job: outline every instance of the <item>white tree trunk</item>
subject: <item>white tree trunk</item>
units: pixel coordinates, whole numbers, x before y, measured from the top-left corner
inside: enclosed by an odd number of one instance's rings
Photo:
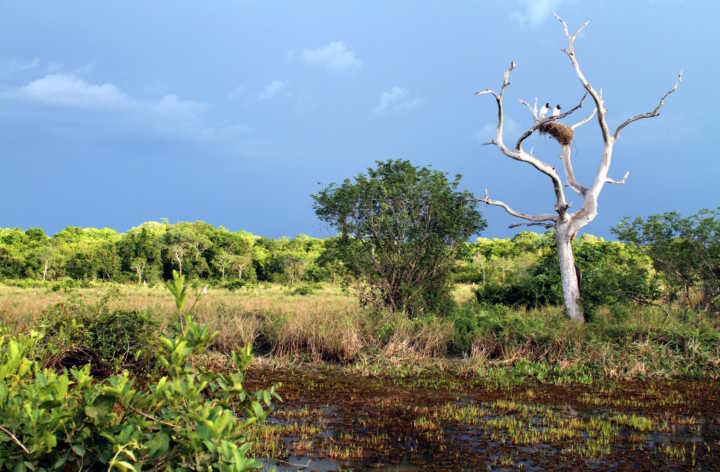
[[[49,267],[49,260],[45,260],[44,265],[43,272],[43,276],[42,280],[45,281],[46,281],[48,269]]]
[[[572,237],[566,224],[562,224],[556,227],[555,237],[560,271],[564,303],[567,316],[572,319],[580,322],[584,321],[579,282],[572,246]]]
[[[578,232],[596,217],[598,209],[598,198],[605,184],[625,184],[629,173],[619,180],[608,177],[612,160],[613,150],[622,129],[636,121],[658,116],[667,97],[676,91],[682,79],[682,71],[673,87],[663,95],[653,110],[635,115],[624,121],[612,133],[607,122],[604,101],[601,93],[592,86],[582,72],[575,53],[575,39],[588,23],[584,23],[574,34],[570,34],[566,22],[556,15],[562,25],[568,41],[568,47],[563,50],[568,57],[585,91],[580,103],[573,108],[556,116],[547,117],[538,115],[536,97],[534,106],[527,101],[521,100],[531,113],[534,124],[520,136],[514,148],[509,147],[504,143],[503,132],[504,117],[503,98],[505,90],[510,84],[509,78],[516,65],[513,60],[505,73],[500,90],[484,89],[475,95],[492,95],[496,100],[498,112],[496,136],[487,143],[494,145],[507,157],[530,165],[550,179],[555,195],[555,213],[533,215],[516,211],[503,201],[491,199],[486,188],[485,196],[481,201],[488,205],[499,206],[512,216],[526,220],[524,224],[555,228],[556,240],[566,314],[572,319],[582,322],[584,318],[581,301],[580,284],[572,250],[572,240]],[[537,131],[568,116],[582,107],[583,102],[589,94],[595,105],[595,110],[584,119],[568,127],[573,130],[589,122],[596,114],[604,146],[600,161],[592,186],[585,186],[577,181],[572,164],[570,143],[557,141],[562,145],[561,159],[565,173],[565,185],[555,167],[523,149],[523,142]],[[583,200],[582,208],[573,213],[569,212],[570,205],[565,196],[564,189],[566,185],[578,194]]]

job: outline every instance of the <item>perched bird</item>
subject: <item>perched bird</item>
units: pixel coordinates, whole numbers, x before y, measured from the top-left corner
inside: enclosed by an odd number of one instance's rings
[[[541,108],[539,116],[541,118],[539,119],[544,119],[550,109],[550,105],[551,104],[547,103]]]
[[[561,107],[560,106],[558,103],[553,110],[552,115],[554,117],[555,117],[559,116]]]

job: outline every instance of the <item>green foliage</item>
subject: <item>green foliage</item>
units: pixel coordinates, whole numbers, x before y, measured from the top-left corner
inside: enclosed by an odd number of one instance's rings
[[[140,385],[127,372],[99,380],[93,377],[89,365],[59,371],[41,367],[44,334],[37,332],[18,336],[0,335],[0,470],[47,470],[112,469],[138,471],[144,469],[238,471],[259,468],[260,464],[247,456],[250,445],[245,438],[246,427],[266,417],[273,399],[279,399],[274,388],[251,394],[242,387],[243,373],[251,359],[250,347],[232,356],[232,369],[227,373],[199,372],[193,361],[208,348],[215,335],[186,317],[184,334],[160,338],[155,348],[165,374]],[[242,413],[239,420],[234,412]]]
[[[560,309],[554,312],[514,310],[506,306],[485,306],[469,303],[453,314],[454,330],[450,351],[459,354],[471,354],[484,360],[478,374],[494,386],[503,387],[515,386],[531,380],[546,383],[588,383],[611,377],[636,377],[645,375],[701,378],[718,374],[717,353],[720,348],[720,325],[712,318],[696,313],[664,312],[655,308],[615,305],[613,312],[602,311],[589,322],[579,325],[563,317]]]
[[[293,289],[291,293],[292,295],[303,296],[310,295],[314,292],[315,288],[310,284],[304,284]]]
[[[96,306],[91,306],[75,303],[61,303],[47,310],[41,324],[45,334],[41,344],[44,350],[43,366],[61,368],[81,367],[89,363],[94,376],[105,377],[127,369],[136,375],[148,375],[155,363],[155,351],[153,339],[156,337],[157,325],[146,312],[134,310],[109,310],[104,302]]]
[[[650,216],[644,220],[640,218],[631,221],[626,217],[613,231],[621,240],[641,246],[652,260],[656,269],[664,274],[668,297],[672,299],[681,299],[691,305],[714,311],[720,310],[720,208],[713,210],[703,210],[687,218],[673,212]],[[696,304],[692,301],[692,290],[699,292],[700,296]]]
[[[239,280],[235,279],[226,282],[220,286],[226,289],[232,291],[240,289],[248,285],[244,280]]]
[[[166,286],[171,295],[173,296],[178,313],[182,313],[184,311],[187,300],[187,286],[185,283],[185,276],[180,274],[176,271],[173,270],[173,279],[167,282]]]
[[[340,233],[341,254],[343,262],[351,271],[365,280],[377,295],[375,299],[394,310],[407,312],[412,315],[439,310],[450,304],[450,273],[458,247],[470,236],[485,227],[485,221],[476,209],[477,201],[471,193],[458,191],[460,176],[450,182],[444,173],[424,167],[416,168],[410,162],[401,160],[388,160],[355,177],[353,181],[347,179],[340,185],[333,184],[313,195],[315,211],[319,218],[337,229]]]
[[[38,229],[0,229],[0,279],[13,280],[29,278],[56,281],[68,278],[90,284],[95,280],[102,280],[153,284],[159,281],[172,279],[172,271],[176,270],[190,279],[202,279],[223,282],[234,279],[254,284],[257,280],[276,281],[290,284],[332,277],[332,272],[319,270],[314,263],[324,251],[324,240],[301,235],[294,239],[285,238],[274,240],[259,237],[244,231],[234,232],[202,222],[180,222],[172,225],[165,221],[145,223],[124,233],[106,229],[68,227],[50,238]]]
[[[499,274],[490,272],[485,281],[476,291],[478,301],[489,304],[532,307],[562,304],[562,297],[560,276],[555,245],[550,236],[534,241],[531,247],[513,247],[512,241],[503,241],[499,249],[485,243],[477,254],[490,254],[482,257],[482,261],[497,272],[497,266],[505,269]],[[601,306],[635,301],[642,302],[651,300],[659,295],[658,278],[650,259],[634,245],[607,241],[586,235],[573,243],[576,262],[581,274],[581,295],[583,304],[587,312],[591,313]],[[528,253],[535,256],[528,259]]]

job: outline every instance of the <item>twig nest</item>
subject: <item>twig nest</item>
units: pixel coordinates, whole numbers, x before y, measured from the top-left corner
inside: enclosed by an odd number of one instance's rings
[[[549,134],[557,140],[561,145],[565,146],[570,144],[573,138],[574,134],[573,129],[565,125],[559,123],[553,122],[549,122],[544,124],[538,128],[539,132],[545,134]]]

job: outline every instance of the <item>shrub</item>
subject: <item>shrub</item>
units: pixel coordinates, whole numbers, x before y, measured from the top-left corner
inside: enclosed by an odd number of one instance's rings
[[[242,288],[248,285],[248,282],[245,280],[233,279],[222,284],[222,287],[231,291],[234,291]]]
[[[250,347],[232,357],[234,369],[229,374],[201,373],[194,367],[193,359],[208,348],[214,335],[187,316],[182,331],[171,337],[161,337],[155,347],[164,375],[144,385],[139,385],[127,372],[99,380],[90,375],[90,365],[57,371],[42,367],[40,360],[44,335],[35,331],[26,336],[0,336],[0,470],[107,470],[178,469],[237,471],[258,468],[261,464],[246,456],[250,445],[245,439],[245,427],[265,417],[273,398],[279,399],[273,388],[252,394],[245,391],[242,385],[243,373],[251,359]],[[231,408],[244,414],[240,421]]]
[[[145,311],[133,310],[108,310],[105,300],[95,306],[78,303],[63,303],[52,306],[45,312],[42,325],[46,334],[41,343],[44,350],[44,366],[60,368],[81,367],[90,362],[92,375],[104,377],[125,370],[130,370],[136,375],[147,374],[154,364],[155,356],[154,339],[156,335],[157,325]]]
[[[316,289],[316,285],[307,284],[303,284],[293,289],[291,292],[292,295],[305,296],[313,294],[314,290]]]

